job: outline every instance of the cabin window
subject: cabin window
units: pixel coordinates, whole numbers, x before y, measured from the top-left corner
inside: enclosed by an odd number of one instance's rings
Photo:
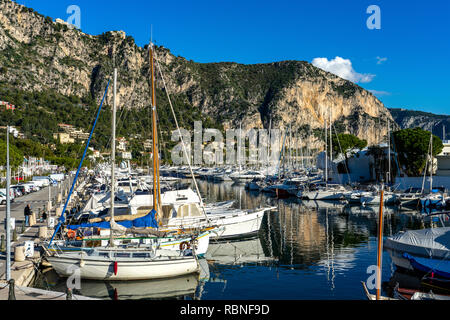
[[[146,258],[150,255],[147,253],[135,253],[134,252],[133,257],[138,258]]]
[[[129,253],[117,253],[116,252],[115,257],[123,258],[127,258],[131,256],[130,255]]]

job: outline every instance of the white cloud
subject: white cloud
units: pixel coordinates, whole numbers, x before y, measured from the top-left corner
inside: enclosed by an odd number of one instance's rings
[[[388,58],[386,57],[381,57],[377,56],[376,58],[377,60],[377,64],[379,65],[388,60]]]
[[[355,83],[367,83],[372,81],[375,75],[371,74],[362,74],[357,72],[353,69],[351,61],[337,56],[334,60],[329,60],[326,58],[314,58],[312,62],[313,65],[319,68],[332,73],[344,79],[351,81]]]
[[[385,91],[371,90],[367,90],[376,96],[388,96],[392,94],[390,93]]]

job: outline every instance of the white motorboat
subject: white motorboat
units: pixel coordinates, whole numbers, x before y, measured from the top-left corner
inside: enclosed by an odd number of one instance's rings
[[[297,197],[307,200],[341,200],[345,199],[345,195],[351,192],[344,187],[340,185],[332,185],[328,184],[327,186],[320,186],[306,190],[301,190],[297,193]]]
[[[420,206],[423,208],[441,208],[446,206],[446,193],[440,192],[434,192],[429,194],[428,194],[420,198]]]
[[[275,190],[275,193],[277,197],[281,198],[285,197],[296,196],[299,191],[300,190],[301,190],[304,185],[306,180],[302,178],[290,178],[292,179],[288,179],[284,180],[282,184],[277,184],[270,186],[270,188]]]
[[[248,237],[258,233],[261,225],[262,219],[266,211],[274,210],[277,207],[272,207],[260,208],[249,210],[231,209],[220,209],[214,210],[205,215],[200,206],[196,203],[189,203],[178,207],[172,206],[167,206],[163,207],[164,216],[162,218],[162,225],[164,230],[172,230],[181,228],[194,229],[204,228],[211,226],[223,227],[223,229],[216,234],[211,234],[211,239],[220,240]]]
[[[255,171],[247,170],[249,171],[235,172],[229,175],[229,176],[234,182],[239,183],[243,183],[251,181],[254,179],[264,179],[265,175],[259,172]]]
[[[372,193],[362,195],[360,198],[360,203],[363,205],[379,205],[381,200],[379,192],[370,192]],[[387,205],[393,204],[396,202],[397,198],[396,194],[389,192],[385,191],[384,193],[383,200],[384,204]]]
[[[409,188],[403,192],[399,193],[396,194],[396,199],[398,204],[399,204],[403,207],[409,207],[416,208],[419,206],[420,200],[423,194],[422,190],[418,188]]]
[[[384,247],[389,253],[394,264],[405,269],[413,270],[410,260],[405,257],[404,253],[417,257],[432,259],[444,260],[448,261],[450,256],[450,227],[440,227],[438,228],[432,228],[417,230],[409,230],[405,232],[401,232],[393,236],[387,238],[384,243]]]

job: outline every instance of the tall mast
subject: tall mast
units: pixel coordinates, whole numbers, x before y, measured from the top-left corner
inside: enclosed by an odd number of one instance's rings
[[[238,157],[239,171],[239,175],[241,172],[241,161],[242,143],[242,122],[240,122],[239,136],[238,141]]]
[[[391,180],[391,155],[390,138],[390,123],[388,118],[387,122],[388,126],[388,172],[387,183],[389,184]]]
[[[380,300],[381,287],[382,265],[383,240],[383,213],[384,199],[383,201],[384,195],[384,186],[382,183],[381,187],[380,202],[379,210],[378,229],[378,234],[377,257],[377,266],[376,273],[377,271],[376,282],[376,300]]]
[[[292,151],[292,131],[291,122],[289,125],[289,166],[288,170],[292,170],[293,166]]]
[[[325,180],[326,186],[328,183],[328,162],[327,149],[327,122],[326,118],[324,119],[325,123]]]
[[[151,79],[152,100],[151,98],[152,106],[152,127],[153,157],[153,209],[157,212],[160,205],[159,174],[159,155],[157,139],[157,125],[156,102],[155,92],[154,71],[153,48],[153,44],[151,41],[149,46],[150,52]]]
[[[10,206],[10,169],[9,146],[9,124],[7,127],[7,135],[6,133],[7,140],[6,161],[7,159],[6,186],[6,222],[5,220],[6,228],[6,279],[8,282],[11,278],[11,237]]]
[[[270,152],[271,136],[271,124],[272,120],[270,116],[269,127],[268,141],[267,148],[267,175],[269,175],[269,170],[270,156]]]
[[[332,145],[332,112],[331,107],[329,111],[329,115],[330,129],[329,127],[330,133],[330,160],[331,164],[333,160],[332,149],[333,151],[332,147],[333,143]],[[331,167],[330,169],[332,169]]]
[[[432,146],[433,140],[433,134],[431,130],[430,135],[430,193],[432,192],[433,178],[433,144]]]
[[[114,213],[115,191],[115,160],[116,138],[116,107],[117,109],[116,102],[117,78],[117,67],[114,70],[114,78],[113,99],[112,122],[112,132],[111,155],[111,181],[110,214],[110,218],[111,216],[110,223],[111,228],[110,231],[110,246],[114,248],[113,235],[112,224],[114,221]]]

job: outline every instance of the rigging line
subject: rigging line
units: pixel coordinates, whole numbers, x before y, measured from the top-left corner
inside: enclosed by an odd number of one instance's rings
[[[338,135],[335,126],[332,125],[332,126],[334,129],[335,133],[339,146],[341,153],[343,153],[344,154],[342,150]],[[351,179],[349,173],[349,172],[346,161],[344,161],[345,169],[346,167],[346,172],[348,177],[349,183],[351,183]],[[343,156],[346,158],[346,155]]]
[[[183,149],[189,168],[194,184],[200,200],[200,205],[203,210],[204,214],[208,221],[210,221],[210,220],[206,213],[203,202],[197,183],[196,179],[193,173],[190,161],[190,158],[187,153],[185,144],[178,123],[172,103],[162,71],[155,50],[155,57],[156,65],[158,69],[165,88],[166,93],[174,120],[182,143]]]
[[[91,140],[93,134],[102,108],[105,97],[106,97],[110,82],[110,80],[108,80],[108,84],[107,85],[101,102],[99,107],[98,112],[96,117],[88,140],[85,148],[84,153],[80,162],[75,176],[73,180],[71,188],[68,195],[64,206],[60,217],[59,219],[60,221],[57,226],[49,243],[48,247],[50,247],[51,243],[52,243],[54,238],[59,230],[62,224],[65,220],[65,211],[67,207],[70,200],[70,198],[75,187],[75,185],[85,157]]]
[[[119,118],[117,122],[116,129],[117,127],[117,132],[119,132],[121,128],[120,126],[122,126],[125,121],[125,115],[123,120],[121,119],[123,114],[124,114],[125,109],[127,109],[126,111],[128,111],[128,109],[126,108],[122,108],[121,115],[120,113]],[[108,141],[105,147],[105,149],[109,149],[110,145],[112,142],[112,136],[108,134]],[[100,133],[100,136],[106,137],[107,135],[105,134]]]
[[[390,130],[390,133],[392,145],[395,157],[394,155],[394,157],[397,168],[397,171],[396,176],[400,174],[400,164],[398,152],[396,151],[395,140],[394,132]]]

